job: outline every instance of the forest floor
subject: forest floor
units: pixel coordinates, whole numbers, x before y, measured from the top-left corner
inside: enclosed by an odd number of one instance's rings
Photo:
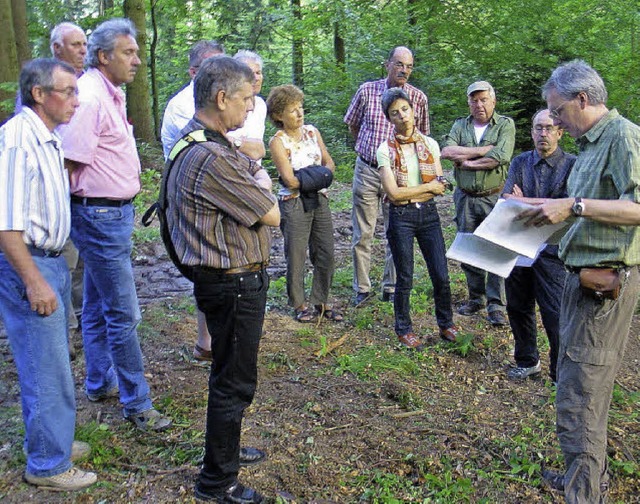
[[[431,286],[422,258],[417,256],[412,303],[414,326],[427,342],[424,352],[411,352],[399,346],[393,332],[393,307],[376,297],[360,308],[351,308],[350,187],[336,183],[333,192],[337,268],[332,296],[345,315],[344,323],[299,324],[286,304],[281,234],[275,229],[268,307],[259,357],[259,380],[256,398],[244,417],[242,443],[266,450],[269,460],[254,468],[241,469],[240,480],[279,502],[314,503],[399,503],[408,502],[461,503],[519,503],[562,502],[562,496],[547,489],[541,481],[541,467],[563,468],[554,428],[554,388],[546,377],[548,364],[546,336],[539,326],[543,373],[540,379],[517,383],[506,380],[506,372],[513,359],[513,341],[508,328],[494,329],[485,319],[486,313],[455,319],[463,334],[458,344],[446,344],[437,337]],[[59,494],[38,490],[22,481],[25,459],[22,453],[23,430],[16,373],[7,342],[0,339],[0,502],[155,503],[194,502],[193,488],[203,456],[209,366],[191,359],[197,329],[189,283],[177,275],[155,233],[141,230],[136,234],[135,271],[144,316],[139,333],[155,407],[174,418],[173,429],[157,434],[139,432],[122,419],[118,402],[89,403],[83,391],[84,365],[82,352],[72,364],[77,390],[77,438],[91,442],[92,455],[77,465],[98,472],[99,483],[83,492]],[[617,380],[609,426],[609,455],[612,477],[610,503],[640,503],[640,317],[634,317],[626,357]],[[450,194],[438,201],[447,243],[454,237]],[[449,264],[455,303],[463,302],[467,290],[459,265]],[[382,233],[379,225],[371,278],[379,282],[382,267]]]

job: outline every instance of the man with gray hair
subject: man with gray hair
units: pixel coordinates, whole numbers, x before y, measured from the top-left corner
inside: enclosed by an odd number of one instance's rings
[[[69,185],[56,129],[58,125],[69,121],[78,106],[75,70],[65,63],[52,59],[35,59],[25,65],[20,75],[20,89],[24,108],[0,129],[0,177],[3,181],[3,196],[0,201],[0,314],[5,326],[16,366],[20,385],[25,437],[23,448],[27,458],[25,481],[42,488],[67,491],[82,489],[96,482],[96,475],[74,467],[72,462],[89,453],[88,444],[74,441],[76,413],[74,382],[70,366],[67,343],[67,313],[70,308],[70,281],[66,263],[59,253],[68,238],[70,226]]]
[[[454,162],[454,174],[457,184],[454,194],[458,232],[473,233],[493,209],[502,191],[515,143],[515,126],[512,119],[495,113],[496,97],[494,89],[487,81],[476,81],[467,88],[467,100],[471,115],[456,119],[449,134],[445,136],[442,145],[441,157]],[[463,263],[461,266],[466,276],[470,299],[457,309],[459,314],[469,316],[483,309],[486,303],[489,322],[495,326],[506,326],[504,292],[504,280],[497,275]]]
[[[165,109],[161,130],[161,139],[165,160],[167,159],[171,150],[174,145],[181,137],[181,131],[192,118],[195,112],[194,101],[194,93],[193,80],[200,66],[204,60],[210,57],[224,54],[224,48],[221,44],[213,40],[201,40],[192,46],[189,52],[189,68],[188,72],[191,80],[187,86],[186,86],[170,99]]]
[[[78,77],[84,72],[84,61],[87,51],[87,39],[83,29],[73,23],[67,22],[62,22],[55,26],[51,32],[50,37],[50,46],[52,57],[66,62],[73,66]]]
[[[605,502],[608,489],[607,458],[607,421],[615,378],[623,359],[630,326],[640,292],[640,160],[640,128],[606,106],[607,92],[603,81],[596,71],[583,61],[574,60],[555,69],[543,88],[543,94],[555,126],[561,127],[577,140],[579,153],[567,183],[568,198],[545,200],[534,209],[520,215],[528,225],[540,226],[569,220],[570,226],[560,243],[559,255],[568,271],[561,302],[557,393],[556,397],[557,433],[565,461],[564,475],[545,470],[543,477],[552,488],[564,491],[566,502],[573,504]]]
[[[199,308],[205,315],[212,342],[213,361],[209,379],[204,461],[195,490],[196,498],[223,503],[259,503],[264,501],[259,493],[238,482],[241,426],[244,411],[252,402],[257,382],[257,356],[263,325],[269,279],[266,268],[269,259],[271,230],[280,224],[280,213],[276,197],[254,177],[261,167],[246,156],[238,155],[237,149],[227,137],[227,133],[242,126],[254,104],[253,73],[249,67],[229,57],[221,56],[204,61],[194,80],[196,113],[183,131],[192,137],[183,149],[174,148],[166,172],[167,220],[176,253],[184,264],[193,268],[194,294]]]
[[[82,319],[82,330],[87,373],[85,384],[87,397],[92,402],[119,396],[125,417],[140,429],[161,430],[168,428],[172,422],[154,409],[145,377],[142,356],[136,328],[141,319],[130,257],[134,219],[133,199],[140,189],[140,164],[132,129],[127,119],[125,97],[121,85],[132,82],[140,63],[135,27],[130,20],[118,18],[103,22],[90,34],[87,58],[88,69],[78,81],[80,105],[74,117],[62,133],[66,164],[70,179],[72,223],[71,236],[85,264],[85,292]]]

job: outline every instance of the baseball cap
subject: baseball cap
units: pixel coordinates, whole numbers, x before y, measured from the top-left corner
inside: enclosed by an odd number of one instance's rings
[[[477,81],[473,83],[467,88],[467,96],[468,96],[477,91],[489,91],[493,89],[493,88],[489,82],[485,81]]]

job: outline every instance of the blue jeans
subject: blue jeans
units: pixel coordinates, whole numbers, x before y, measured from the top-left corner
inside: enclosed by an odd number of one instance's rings
[[[33,257],[34,262],[45,279],[56,294],[59,309],[45,317],[31,310],[24,284],[4,255],[0,253],[0,313],[3,319],[17,369],[21,392],[22,413],[25,426],[25,446],[27,453],[27,473],[41,477],[53,476],[67,471],[71,466],[70,458],[75,426],[75,389],[69,361],[67,333],[67,316],[70,311],[70,280],[65,258]]]
[[[152,408],[149,388],[144,376],[143,360],[136,329],[141,319],[130,256],[132,248],[131,235],[133,230],[134,210],[132,204],[119,207],[84,206],[78,203],[72,203],[72,224],[71,237],[84,262],[84,298],[82,318],[82,331],[87,373],[86,384],[86,393],[101,394],[118,384],[120,391],[120,400],[124,407],[124,415],[129,416]]]
[[[390,205],[389,218],[389,226],[387,237],[391,248],[397,274],[394,307],[396,321],[395,330],[398,335],[405,335],[413,331],[410,315],[410,295],[413,283],[414,262],[413,245],[414,238],[416,239],[426,263],[433,287],[433,293],[437,323],[442,330],[454,326],[451,303],[451,295],[445,247],[440,221],[435,202],[421,203],[419,208],[414,204],[399,206]]]
[[[236,480],[238,474],[241,427],[244,411],[252,402],[257,382],[257,360],[259,343],[262,332],[269,279],[265,269],[254,273],[227,275],[203,268],[196,271],[194,279],[194,294],[199,308],[206,316],[207,326],[212,338],[211,348],[214,359],[209,379],[209,389],[207,413],[204,462],[197,486],[206,493],[226,488]]]

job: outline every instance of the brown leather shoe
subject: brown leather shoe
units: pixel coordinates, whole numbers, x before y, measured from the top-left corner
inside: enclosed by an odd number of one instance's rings
[[[398,335],[398,338],[401,343],[410,349],[421,350],[424,348],[424,344],[421,342],[416,334],[412,332],[402,335]]]
[[[458,328],[454,325],[445,329],[440,329],[440,337],[444,340],[448,341],[449,342],[455,342],[458,334]]]

